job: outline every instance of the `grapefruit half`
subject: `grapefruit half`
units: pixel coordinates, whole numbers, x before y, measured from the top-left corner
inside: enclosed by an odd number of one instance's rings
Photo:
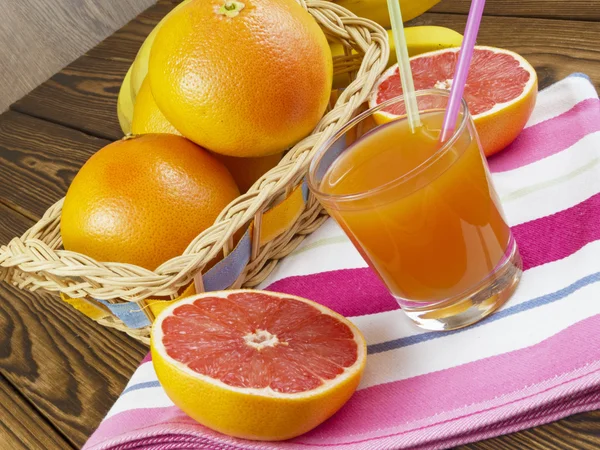
[[[151,342],[153,362],[159,380],[171,400],[185,412],[200,423],[219,432],[242,438],[258,440],[280,440],[295,437],[312,429],[334,414],[351,396],[358,385],[366,360],[366,344],[359,330],[344,317],[314,302],[286,294],[248,290],[234,290],[206,293],[181,300],[163,311],[153,325]]]
[[[511,51],[492,47],[476,46],[473,56],[465,89],[464,96],[478,132],[484,152],[488,156],[498,152],[510,144],[524,128],[534,108],[537,95],[537,75],[534,68],[521,56]],[[433,89],[451,89],[460,48],[450,48],[414,56],[410,61],[416,90]],[[369,99],[369,106],[373,107],[403,93],[397,63],[383,73]],[[405,112],[402,105],[394,105],[375,115],[376,122],[384,123],[402,116]]]

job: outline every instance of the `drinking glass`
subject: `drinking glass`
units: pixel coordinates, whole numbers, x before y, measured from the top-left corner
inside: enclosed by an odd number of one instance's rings
[[[420,327],[432,330],[451,330],[472,324],[496,310],[512,295],[522,275],[522,264],[518,249],[496,194],[474,124],[463,100],[453,136],[442,144],[438,141],[449,93],[442,90],[417,91],[417,100],[422,125],[411,133],[406,117],[403,97],[394,98],[357,116],[319,149],[310,166],[308,178],[309,187],[331,216],[336,220],[368,264],[382,280],[408,316]]]

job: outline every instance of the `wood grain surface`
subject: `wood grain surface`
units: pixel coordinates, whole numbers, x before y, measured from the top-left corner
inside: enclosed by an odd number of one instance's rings
[[[505,450],[510,449],[529,450],[595,450],[600,448],[600,411],[593,411],[587,413],[579,414],[568,417],[559,421],[514,433],[458,447],[457,450]]]
[[[99,326],[54,295],[46,293],[29,293],[0,282],[0,375],[19,388],[20,393],[37,409],[39,415],[51,423],[77,448],[81,447],[115,401],[140,361],[149,349],[122,333]],[[32,221],[4,205],[0,205],[0,244],[4,244],[33,225]],[[10,450],[0,440],[0,450]],[[5,419],[0,415],[0,423]]]
[[[123,334],[99,326],[50,294],[27,293],[0,283],[0,450],[26,448],[79,448],[93,431],[121,391],[147,349]],[[121,135],[116,115],[116,100],[121,81],[145,37],[162,17],[177,4],[179,0],[160,1],[13,105],[10,112],[0,115],[0,244],[20,234],[37,220],[47,207],[63,195],[77,170],[93,152]],[[478,43],[516,50],[531,61],[538,72],[541,88],[575,71],[587,72],[598,88],[600,83],[600,37],[599,19],[600,1],[519,0],[488,0]],[[564,449],[592,450],[600,448],[600,411],[573,416],[554,423],[464,446],[459,450]],[[436,24],[463,32],[469,0],[444,0],[431,12],[416,19],[411,24]]]
[[[163,1],[154,5],[139,15],[113,34],[86,53],[86,55],[101,58],[126,61],[131,64],[144,40],[158,22],[177,5],[169,1]]]
[[[0,196],[1,202],[10,206],[30,218],[36,220],[41,217],[47,208],[64,196],[71,181],[83,163],[97,150],[109,143],[109,141],[87,135],[78,131],[12,111],[0,115]]]
[[[102,44],[55,75],[49,80],[12,105],[11,109],[80,130],[95,136],[116,140],[122,136],[115,112],[119,86],[146,33],[150,33],[151,25],[155,23],[170,9],[171,5],[161,3],[152,7],[139,18],[126,25],[123,29],[106,40],[110,45]],[[569,22],[569,28],[560,20],[486,16],[483,20],[478,43],[510,49],[519,53],[528,59],[537,70],[541,89],[574,72],[586,72],[600,87],[600,49],[596,43],[600,41],[600,22]],[[409,25],[441,25],[460,31],[464,30],[466,16],[458,14],[427,13],[412,21]],[[116,57],[116,49],[129,49],[124,58]]]
[[[549,18],[592,21],[590,20],[600,20],[600,10],[596,1],[582,0],[487,0],[484,12],[485,15]],[[430,10],[432,12],[444,12],[464,14],[468,14],[471,0],[444,0]]]
[[[73,447],[41,416],[37,412],[10,384],[5,378],[0,375],[0,448],[8,450],[32,450],[36,449],[57,450],[72,449]]]
[[[116,104],[121,83],[129,67],[129,63],[122,61],[108,60],[82,56],[11,106],[12,110],[17,111],[52,122],[65,125],[98,137],[114,140],[121,138],[123,134],[120,128],[116,112]]]
[[[509,49],[523,55],[537,70],[541,89],[575,72],[583,72],[590,76],[596,87],[600,88],[600,22],[571,21],[565,27],[565,21],[559,20],[485,16],[482,21],[477,43],[481,45],[487,45]],[[410,25],[437,25],[451,28],[463,33],[467,16],[454,14],[427,13],[410,22]]]
[[[154,0],[20,0],[0,0],[1,19],[0,24],[0,99],[0,112],[4,111],[12,102],[16,100],[116,30],[141,11],[153,4]]]

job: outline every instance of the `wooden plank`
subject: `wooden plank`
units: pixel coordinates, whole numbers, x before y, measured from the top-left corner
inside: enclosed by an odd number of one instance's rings
[[[487,0],[484,12],[485,15],[528,17],[596,21],[600,20],[600,6],[597,1],[583,0],[571,0],[567,1],[561,0]],[[471,0],[444,0],[429,11],[433,12],[468,14]]]
[[[148,348],[121,332],[105,328],[87,318],[54,295],[22,291],[0,282],[0,371],[43,416],[65,435],[76,448],[80,448],[94,430],[119,395]],[[12,237],[22,234],[33,222],[5,206],[0,205],[0,245],[8,242]]]
[[[494,450],[517,449],[544,450],[597,450],[600,446],[600,411],[594,411],[575,415],[556,422],[511,434],[459,447],[455,450]]]
[[[73,448],[48,422],[44,420],[30,404],[15,390],[4,377],[0,376],[0,445],[2,449],[21,450],[41,449],[54,450],[61,450]]]
[[[118,93],[123,79],[129,66],[126,61],[100,59],[87,56],[82,56],[11,106],[12,110],[20,112],[55,123],[65,125],[98,137],[114,140],[121,138],[123,134],[119,126],[116,108]]]
[[[0,29],[0,86],[0,113],[8,108],[10,104],[25,94],[123,25],[130,19],[152,4],[154,0],[20,0],[14,1],[2,2],[2,25]]]
[[[116,114],[116,101],[120,84],[129,65],[128,61],[112,60],[84,56],[13,105],[12,109],[87,132],[93,135],[109,139],[118,139],[121,135]],[[600,79],[600,51],[595,43],[600,42],[600,22],[567,22],[558,20],[497,17],[484,17],[480,33],[479,43],[512,49],[526,57],[538,69],[541,87],[545,86],[576,71],[584,72],[591,76],[598,87]],[[460,31],[464,30],[465,15],[427,13],[412,21],[412,25],[432,24],[450,27]],[[121,44],[115,43],[117,49]]]
[[[80,132],[18,113],[10,111],[0,115],[0,181],[0,199],[34,220],[42,216],[45,210],[64,195],[72,179],[82,164],[97,150],[109,143],[109,141],[90,136]]]
[[[139,49],[146,37],[163,17],[177,5],[170,1],[161,1],[149,8],[112,35],[87,52],[86,55],[99,58],[110,59],[125,61],[131,64],[136,56]]]
[[[577,21],[569,22],[558,20],[500,17],[485,16],[482,21],[478,39],[479,44],[504,48],[515,51],[525,57],[537,69],[541,89],[575,72],[583,72],[590,76],[596,87],[600,89],[600,23]],[[437,25],[451,28],[460,32],[464,31],[466,15],[427,13],[410,22],[410,25]]]

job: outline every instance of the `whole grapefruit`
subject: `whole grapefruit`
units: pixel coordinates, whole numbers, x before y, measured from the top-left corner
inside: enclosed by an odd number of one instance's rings
[[[159,109],[155,102],[150,89],[148,78],[142,83],[136,99],[131,127],[133,134],[165,133],[181,135],[166,118]],[[277,165],[284,154],[280,153],[261,157],[249,158],[232,157],[216,153],[212,153],[229,171],[233,177],[241,193],[245,193],[259,178],[269,170]]]
[[[86,162],[74,179],[66,195],[61,218],[61,231],[64,248],[84,254],[100,261],[130,263],[152,270],[171,258],[181,254],[193,239],[212,224],[225,206],[240,194],[229,171],[205,150],[183,137],[165,134],[149,134],[112,143],[100,150]]]
[[[151,50],[148,73],[154,99],[165,116],[184,136],[214,152],[237,157],[258,157],[282,152],[309,134],[320,120],[327,106],[332,84],[332,56],[327,40],[317,23],[295,0],[194,0],[172,13],[160,28]]]

